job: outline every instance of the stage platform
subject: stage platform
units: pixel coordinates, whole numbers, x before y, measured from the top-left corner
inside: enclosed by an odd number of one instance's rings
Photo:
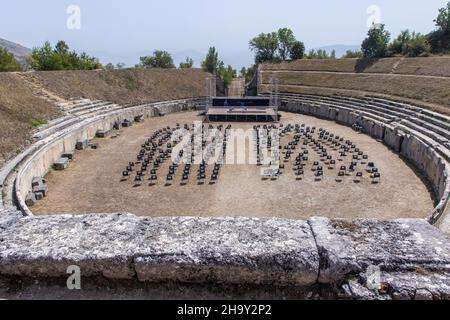
[[[277,108],[270,105],[270,101],[268,98],[256,97],[233,98],[225,97],[219,97],[214,99],[213,97],[212,106],[207,108],[206,115],[207,120],[216,122],[221,121],[229,122],[229,121],[252,122],[269,122],[278,121],[278,115]]]

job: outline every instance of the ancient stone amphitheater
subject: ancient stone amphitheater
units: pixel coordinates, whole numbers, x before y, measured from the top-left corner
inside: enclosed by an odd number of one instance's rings
[[[223,180],[212,186],[188,185],[185,189],[163,186],[135,188],[119,179],[132,151],[139,149],[143,139],[159,129],[198,119],[207,102],[205,87],[208,75],[200,71],[142,71],[112,75],[105,72],[14,74],[0,83],[15,83],[13,88],[40,99],[56,110],[54,119],[30,133],[31,139],[22,142],[23,148],[8,158],[0,172],[0,269],[2,294],[16,297],[27,292],[70,297],[108,296],[102,288],[123,297],[135,296],[136,288],[158,297],[195,297],[391,299],[448,299],[450,295],[450,142],[450,58],[427,58],[423,59],[385,59],[366,65],[357,60],[305,61],[261,66],[253,84],[259,95],[275,97],[284,120],[290,123],[309,122],[315,127],[332,128],[363,144],[387,174],[378,185],[347,183],[338,188],[333,179],[321,184],[305,178],[304,187],[293,187],[285,181],[254,182],[256,191],[247,194],[236,185],[253,182],[245,170],[222,169]],[[69,265],[81,268],[85,291],[66,293],[65,282]],[[276,198],[264,201],[264,191],[272,183]],[[314,208],[315,194],[323,205]],[[335,193],[334,206],[325,201]],[[272,92],[274,77],[277,82],[277,92]],[[271,207],[273,203],[280,204],[281,210]],[[11,291],[19,278],[22,284]],[[341,208],[347,197],[350,205]]]

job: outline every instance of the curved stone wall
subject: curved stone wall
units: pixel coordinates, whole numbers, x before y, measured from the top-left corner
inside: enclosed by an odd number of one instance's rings
[[[98,130],[110,130],[117,121],[130,120],[137,116],[151,117],[180,111],[202,105],[205,99],[190,99],[126,108],[97,116],[55,133],[38,142],[8,167],[10,178],[15,177],[15,183],[5,188],[8,200],[14,194],[22,214],[9,205],[9,209],[0,208],[0,276],[12,277],[51,278],[66,277],[68,266],[80,266],[82,277],[101,277],[111,280],[122,279],[137,279],[142,282],[208,283],[292,286],[304,288],[326,285],[339,296],[361,299],[424,299],[448,299],[450,295],[450,237],[421,219],[403,219],[388,221],[361,219],[350,221],[315,217],[307,221],[267,218],[209,218],[185,217],[140,218],[126,213],[104,215],[100,214],[33,217],[23,200],[30,189],[32,177],[44,175],[53,163],[63,152],[72,151],[78,139],[92,139]],[[367,111],[355,110],[329,103],[323,104],[308,102],[294,96],[281,96],[281,109],[331,119],[347,125],[360,121],[365,132],[385,143],[406,157],[424,172],[442,198],[429,221],[434,222],[448,213],[449,175],[448,159],[443,156],[448,150],[428,137],[413,134],[394,122],[383,122],[381,117]],[[378,277],[380,287],[372,287],[370,280],[374,269]]]
[[[58,160],[64,152],[74,152],[77,141],[90,140],[94,138],[99,130],[112,130],[116,123],[121,123],[126,119],[132,121],[138,116],[142,116],[145,118],[156,116],[162,116],[169,113],[182,111],[204,105],[204,98],[199,98],[156,103],[125,108],[86,119],[69,127],[51,134],[33,145],[27,150],[11,162],[11,165],[5,167],[0,174],[2,181],[2,194],[7,195],[6,199],[1,199],[0,208],[15,205],[27,215],[33,215],[25,203],[25,197],[31,189],[31,182],[34,177],[43,177],[48,171],[56,160]],[[5,182],[9,176],[14,183],[6,187]]]
[[[404,125],[405,121],[399,118],[383,118],[382,112],[377,112],[376,106],[373,107],[374,111],[372,115],[370,101],[362,108],[355,105],[357,99],[337,96],[334,101],[330,101],[326,97],[290,94],[280,94],[280,110],[305,114],[335,121],[347,126],[352,126],[357,123],[361,125],[363,132],[384,143],[389,147],[400,154],[417,168],[429,182],[433,190],[437,204],[436,208],[430,214],[429,223],[441,225],[444,220],[450,219],[450,203],[449,199],[450,191],[450,153],[448,140],[434,138],[433,132],[425,129],[428,136],[423,133],[415,131]],[[418,109],[413,111],[419,114],[425,110]],[[445,123],[450,127],[450,122]]]

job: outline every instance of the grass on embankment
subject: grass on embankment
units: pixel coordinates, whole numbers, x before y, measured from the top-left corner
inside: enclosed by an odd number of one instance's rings
[[[427,103],[439,105],[446,109],[450,106],[450,78],[438,78],[415,76],[407,76],[379,74],[349,74],[312,72],[304,72],[300,71],[294,72],[284,71],[277,73],[280,86],[298,86],[347,90],[363,91],[369,93],[376,93],[403,98],[412,99]],[[262,84],[269,84],[273,73],[271,72],[263,72]]]

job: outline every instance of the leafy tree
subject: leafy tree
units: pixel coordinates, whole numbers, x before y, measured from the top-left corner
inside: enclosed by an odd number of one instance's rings
[[[292,50],[292,48],[297,41],[294,35],[293,31],[287,28],[282,28],[278,30],[278,36],[279,46],[278,50],[280,59],[284,61],[288,59]]]
[[[225,87],[227,87],[228,88],[231,83],[233,79],[237,77],[237,73],[235,69],[231,66],[230,65],[226,67],[222,64],[219,67],[219,76],[223,79]]]
[[[317,50],[311,49],[313,50],[310,50],[306,57],[308,59],[335,59],[336,57],[335,51],[334,50],[330,53],[332,54],[328,54],[326,50],[320,49],[316,51]]]
[[[175,67],[172,56],[167,51],[159,50],[155,50],[152,56],[146,56],[140,57],[140,63],[141,67],[146,68],[159,68],[168,69],[175,68]]]
[[[407,45],[407,54],[411,57],[424,56],[429,54],[431,50],[431,46],[428,42],[428,40],[427,36],[422,35],[419,33],[413,33],[410,40]]]
[[[126,65],[125,64],[125,63],[120,62],[116,64],[115,68],[119,70],[123,69]]]
[[[450,2],[448,2],[446,7],[439,9],[438,17],[434,21],[438,29],[432,32],[428,36],[428,42],[431,46],[433,52],[438,52],[436,53],[450,51]]]
[[[186,62],[181,62],[179,66],[180,69],[188,69],[193,67],[194,62],[192,58],[187,57],[185,61]]]
[[[357,51],[347,50],[345,54],[344,54],[342,58],[361,58],[363,57],[363,53],[361,51]]]
[[[256,37],[249,41],[249,45],[251,50],[255,52],[255,63],[273,62],[279,60],[279,57],[277,56],[277,52],[279,48],[279,42],[278,35],[275,31],[271,33],[262,33]]]
[[[63,41],[59,41],[53,49],[50,43],[47,40],[42,47],[34,48],[30,57],[28,58],[28,62],[33,69],[37,71],[62,70],[89,70],[100,69],[102,66],[97,58],[91,57],[85,53],[78,54],[74,51],[69,51],[69,46]]]
[[[303,59],[305,50],[304,43],[296,39],[291,29],[285,28],[280,28],[277,32],[267,33],[262,33],[260,34],[249,42],[250,49],[255,52],[255,63],[273,62],[284,61],[291,59]]]
[[[246,67],[242,67],[239,73],[240,77],[245,77],[247,73],[247,71]]]
[[[409,29],[401,32],[399,36],[389,45],[389,51],[394,54],[399,54],[406,55],[411,57],[415,57],[428,54],[431,50],[431,46],[428,42],[428,37],[420,34],[421,33],[410,32]]]
[[[439,29],[440,30],[448,34],[450,34],[450,2],[448,2],[446,7],[439,9],[439,13],[437,18],[434,21]]]
[[[377,26],[374,25],[369,31],[367,37],[362,44],[362,50],[364,57],[369,58],[381,58],[387,55],[388,44],[390,39],[390,33],[385,30],[385,24],[381,24]]]
[[[8,50],[4,48],[0,48],[0,72],[21,71],[22,71],[22,67],[21,65]]]
[[[303,59],[303,58],[305,54],[305,48],[304,43],[300,41],[296,41],[292,46],[290,53],[290,57],[292,60]]]
[[[408,44],[411,40],[411,34],[409,30],[403,30],[399,35],[389,46],[389,49],[392,53],[397,54],[407,54]]]
[[[218,57],[218,53],[215,47],[210,47],[206,57],[204,61],[202,61],[202,69],[207,72],[214,73],[218,71],[220,63],[221,62]]]
[[[104,69],[108,71],[114,70],[115,68],[114,64],[113,63],[109,63],[105,65],[104,64]]]
[[[246,69],[247,68],[243,68],[241,71],[241,77],[245,77],[245,81],[246,83],[250,83],[254,77],[257,70],[257,65],[255,64],[253,65]]]
[[[336,59],[336,51],[333,49],[329,57],[331,59]]]

